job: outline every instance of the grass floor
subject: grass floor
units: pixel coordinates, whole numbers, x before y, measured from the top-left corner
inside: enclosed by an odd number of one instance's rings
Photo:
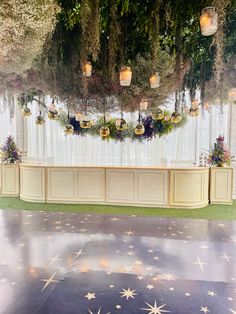
[[[23,201],[18,198],[6,197],[0,197],[0,209],[34,210],[74,212],[89,213],[108,214],[117,215],[121,214],[126,215],[149,216],[183,218],[202,219],[225,220],[236,220],[236,200],[231,206],[227,205],[208,205],[207,207],[200,209],[177,209],[159,208],[141,207],[121,206],[99,205],[84,205],[62,204],[31,203]]]

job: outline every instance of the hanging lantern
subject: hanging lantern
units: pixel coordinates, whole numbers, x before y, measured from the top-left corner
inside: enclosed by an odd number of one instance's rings
[[[140,110],[147,110],[148,106],[148,99],[147,98],[143,98],[142,100],[141,98],[140,105]]]
[[[84,63],[83,68],[83,76],[87,77],[91,77],[92,73],[92,66],[90,61],[88,61]]]
[[[67,137],[67,135],[72,135],[74,133],[74,129],[73,125],[72,125],[68,123],[68,124],[65,125],[64,133]]]
[[[228,94],[229,100],[232,102],[236,102],[236,88],[230,88]]]
[[[182,118],[182,116],[179,112],[175,111],[174,111],[171,116],[171,122],[175,124],[177,124],[181,122]]]
[[[134,133],[137,135],[143,135],[145,131],[145,128],[143,124],[142,123],[138,123],[140,124],[137,124],[134,130]]]
[[[164,114],[163,110],[162,110],[159,108],[158,107],[156,111],[152,113],[152,118],[155,120],[162,120],[164,118]]]
[[[48,114],[48,118],[51,120],[57,120],[59,117],[58,110],[57,110],[55,105],[53,104],[49,107]]]
[[[119,119],[116,119],[115,123],[116,127],[117,130],[122,131],[126,130],[127,128],[127,124],[125,120],[126,119],[121,118],[117,118]]]
[[[130,86],[132,77],[132,73],[131,68],[127,66],[123,66],[120,71],[120,85],[123,86]]]
[[[171,119],[171,117],[169,113],[167,112],[165,112],[164,115],[164,120],[165,122],[169,122]]]
[[[91,120],[87,119],[89,118],[83,117],[83,120],[80,120],[79,124],[80,122],[80,127],[84,129],[88,129],[91,128],[92,125]]]
[[[149,79],[150,83],[150,87],[154,89],[155,88],[159,88],[160,84],[160,77],[158,73],[157,72],[153,74]]]
[[[184,113],[187,113],[188,115],[189,111],[189,107],[186,105],[184,105],[182,109]]]
[[[211,104],[210,106],[209,102],[205,102],[203,106],[203,108],[209,112],[211,111]]]
[[[24,118],[28,118],[32,113],[30,109],[30,108],[27,107],[27,105],[23,107],[22,110],[22,115]]]
[[[82,113],[78,112],[76,112],[75,115],[75,120],[78,121],[78,122],[83,120],[84,119],[84,115]]]
[[[41,113],[41,110],[39,114],[36,118],[36,124],[39,125],[43,125],[45,122],[45,120]]]
[[[198,108],[198,100],[196,99],[192,99],[191,102],[191,107],[194,108]]]
[[[200,23],[201,31],[202,35],[206,36],[210,36],[215,34],[218,28],[218,15],[215,7],[207,7],[202,10],[202,13],[200,17]]]
[[[200,112],[198,107],[196,108],[191,107],[189,111],[189,115],[192,117],[196,117],[199,115],[199,111]]]
[[[110,134],[110,129],[108,127],[104,126],[103,125],[100,129],[100,136],[103,138],[105,138],[109,136]]]

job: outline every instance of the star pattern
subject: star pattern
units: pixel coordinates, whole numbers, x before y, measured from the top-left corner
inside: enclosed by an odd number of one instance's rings
[[[122,299],[124,297],[128,300],[130,298],[134,299],[137,294],[136,295],[135,290],[131,290],[130,288],[126,289],[123,288],[123,291],[120,292],[121,296]]]
[[[170,311],[164,309],[164,308],[166,305],[167,304],[160,305],[162,306],[157,306],[157,304],[156,299],[153,306],[150,304],[146,302],[145,302],[148,307],[149,308],[143,308],[141,309],[150,313],[147,314],[155,314],[170,313]]]
[[[9,286],[14,290],[14,294],[27,290],[29,281],[32,288],[31,294],[36,292],[43,300],[49,292],[54,301],[50,306],[49,312],[56,313],[54,306],[60,294],[62,308],[64,304],[77,306],[78,312],[91,314],[130,313],[135,310],[137,314],[145,313],[149,314],[170,313],[177,311],[181,313],[215,313],[221,308],[223,313],[236,314],[235,308],[236,290],[236,271],[234,266],[236,258],[235,245],[235,238],[236,222],[225,222],[223,227],[218,227],[216,222],[211,222],[212,228],[205,228],[205,221],[158,218],[134,217],[124,216],[117,217],[71,213],[48,213],[43,211],[31,214],[26,218],[25,213],[20,217],[8,211],[0,211],[0,230],[5,230],[4,235],[0,231],[0,286],[3,291]],[[21,236],[17,239],[12,237],[8,229],[6,215],[10,218],[9,228],[14,227]],[[11,299],[6,289],[6,295],[11,302],[21,304],[17,299]],[[75,293],[71,294],[63,293],[68,286]],[[219,263],[214,263],[212,256],[218,257]],[[175,298],[178,298],[177,308],[175,308]],[[27,312],[27,307],[17,312]],[[6,266],[10,265],[11,274]],[[37,247],[37,256],[35,251]]]

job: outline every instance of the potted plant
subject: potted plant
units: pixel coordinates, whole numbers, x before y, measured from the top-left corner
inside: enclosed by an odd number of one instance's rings
[[[220,167],[229,166],[231,165],[231,161],[234,156],[233,156],[227,148],[224,142],[224,138],[223,136],[219,136],[216,140],[213,147],[210,151],[209,157],[208,159],[208,163],[212,166]]]
[[[12,136],[8,136],[5,143],[1,148],[1,161],[4,163],[17,163],[21,162],[21,152],[17,146]]]

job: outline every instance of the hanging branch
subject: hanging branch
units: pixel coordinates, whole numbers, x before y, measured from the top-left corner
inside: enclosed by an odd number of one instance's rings
[[[213,40],[212,44],[215,45],[216,49],[215,59],[214,64],[214,74],[216,85],[217,88],[219,86],[224,72],[225,66],[224,58],[225,38],[225,31],[226,17],[226,13],[227,7],[231,4],[231,0],[213,0],[213,5],[217,7],[218,15],[218,29],[214,37],[213,36]]]
[[[117,58],[118,43],[118,39],[120,34],[120,25],[117,18],[117,5],[116,0],[111,0],[110,13],[110,19],[111,19],[110,23],[109,34],[108,51],[109,55],[108,56],[108,66],[111,79],[112,83],[115,79],[115,75],[116,75],[115,69]]]
[[[162,4],[162,0],[155,0],[151,14],[151,22],[149,32],[149,40],[150,40],[152,56],[153,64],[154,71],[157,70],[158,53],[160,49],[160,42],[159,38],[160,28],[160,16],[159,16],[161,4]]]

